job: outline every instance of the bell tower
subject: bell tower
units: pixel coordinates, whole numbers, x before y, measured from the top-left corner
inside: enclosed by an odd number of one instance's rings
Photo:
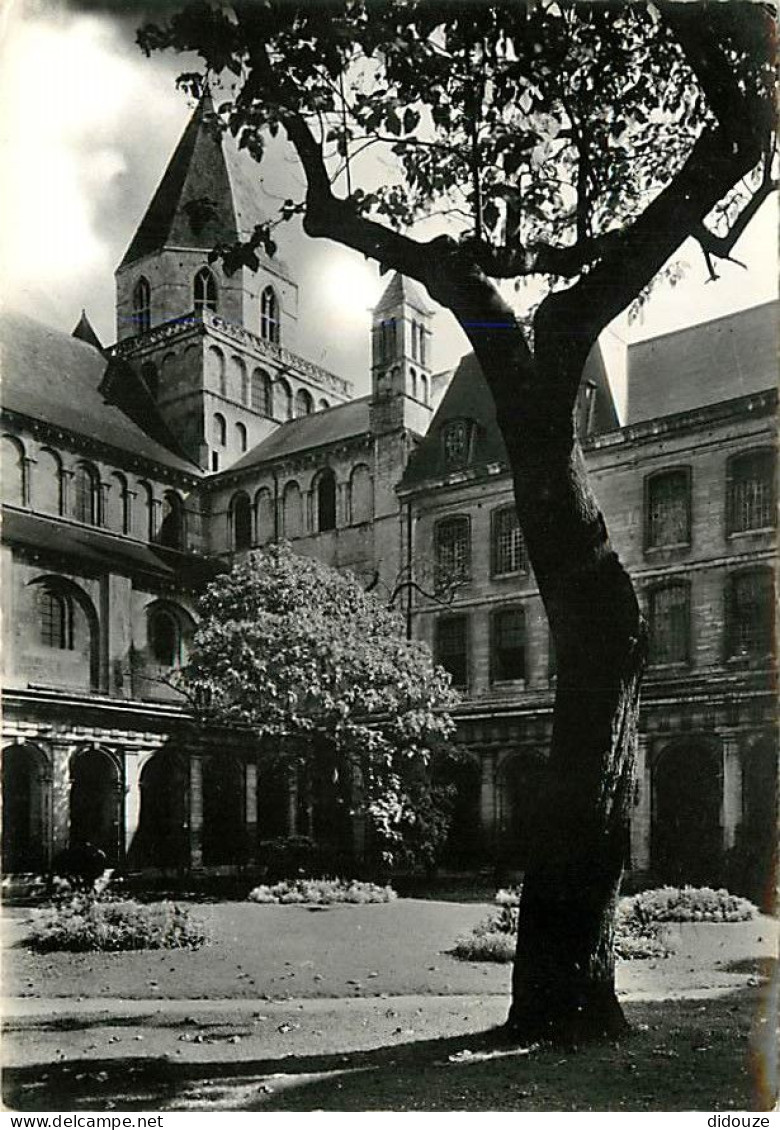
[[[433,313],[414,284],[396,272],[373,311],[371,377],[372,381],[371,416],[372,431],[376,434],[403,429],[422,435],[427,431],[431,417],[431,321]]]

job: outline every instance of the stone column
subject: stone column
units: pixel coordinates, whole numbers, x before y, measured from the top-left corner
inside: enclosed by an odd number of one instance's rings
[[[51,771],[51,813],[52,835],[52,856],[68,848],[70,841],[70,792],[71,786],[70,757],[74,747],[70,743],[52,742],[51,747],[52,764]]]
[[[721,821],[723,850],[728,851],[734,847],[737,829],[742,819],[742,768],[739,756],[738,742],[735,736],[728,736],[723,738]]]
[[[140,792],[140,782],[141,758],[136,751],[124,751],[124,806],[123,857],[125,861],[131,856],[134,840],[139,827],[141,797]]]
[[[483,841],[486,847],[495,847],[498,837],[497,816],[496,777],[496,756],[494,750],[481,750],[480,754],[481,768],[480,795],[480,823]]]
[[[255,864],[257,856],[257,822],[258,816],[257,807],[257,764],[252,761],[245,764],[244,784],[245,788],[245,823],[246,845],[246,861],[250,864]]]
[[[190,754],[189,765],[189,828],[190,868],[194,871],[202,869],[203,864],[202,851],[203,805],[202,776],[202,759],[200,753]]]
[[[298,777],[295,770],[291,769],[289,773],[288,782],[288,800],[287,823],[287,831],[288,835],[294,835],[299,833],[297,816],[298,806]]]
[[[652,785],[647,746],[647,735],[639,733],[637,741],[632,804],[630,814],[630,865],[632,870],[647,871],[650,866],[651,805]]]

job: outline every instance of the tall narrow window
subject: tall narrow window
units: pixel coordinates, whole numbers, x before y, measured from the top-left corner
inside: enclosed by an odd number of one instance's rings
[[[215,279],[210,269],[204,266],[198,272],[195,277],[193,290],[194,308],[196,315],[201,316],[205,310],[217,312],[217,287]]]
[[[316,487],[317,525],[318,532],[323,532],[335,529],[336,525],[336,484],[334,472],[328,467],[319,476]]]
[[[729,534],[771,528],[776,522],[775,482],[776,468],[775,452],[770,449],[759,449],[735,456],[729,461],[727,471],[727,527]]]
[[[247,494],[242,491],[236,494],[233,498],[231,504],[232,534],[233,548],[237,550],[244,550],[250,548],[252,541],[252,511],[251,502]]]
[[[293,419],[293,395],[290,387],[286,380],[281,379],[278,384],[280,399],[281,418],[284,422]]]
[[[245,425],[239,421],[235,426],[236,440],[237,448],[239,452],[246,452],[247,448],[247,431]]]
[[[436,661],[451,674],[453,686],[464,687],[468,685],[468,621],[465,615],[440,617],[436,622],[435,653]]]
[[[688,584],[675,583],[654,589],[650,594],[649,609],[650,632],[649,649],[649,661],[653,664],[663,665],[688,662],[690,657],[690,602]]]
[[[63,594],[54,592],[46,588],[40,588],[38,595],[38,606],[40,639],[42,644],[47,647],[64,650],[73,650],[73,619],[71,601]]]
[[[411,321],[411,349],[412,359],[416,361],[418,360],[418,340],[419,328],[418,323],[414,320]]]
[[[166,491],[163,497],[162,508],[162,516],[158,538],[161,545],[180,550],[184,548],[184,510],[182,500],[174,491]]]
[[[273,402],[271,382],[269,375],[264,370],[256,369],[252,372],[251,385],[251,407],[269,418],[273,415]]]
[[[519,573],[527,569],[524,545],[515,506],[505,506],[493,512],[491,518],[491,555],[492,573],[497,576]]]
[[[467,580],[470,574],[470,560],[471,552],[469,519],[463,515],[442,520],[437,525],[435,531],[435,581],[437,589],[442,589]]]
[[[13,437],[5,435],[2,439],[2,483],[4,502],[20,506],[25,504],[25,495],[26,467],[24,449],[21,443]]]
[[[444,460],[448,468],[456,469],[465,466],[468,461],[469,455],[470,423],[466,420],[452,420],[444,425],[442,437]]]
[[[150,330],[151,318],[151,293],[149,281],[143,275],[137,282],[133,290],[132,298],[133,312],[133,324],[136,335]]]
[[[426,343],[427,329],[420,323],[418,328],[419,336],[419,360],[423,367],[427,365],[426,355],[427,351]]]
[[[496,682],[525,679],[525,637],[524,612],[522,608],[511,608],[498,610],[491,618],[491,681]]]
[[[295,413],[296,417],[300,417],[308,415],[312,413],[314,409],[314,402],[310,393],[305,389],[299,389],[296,395],[295,402]]]
[[[727,652],[730,657],[763,657],[772,653],[774,605],[772,573],[769,569],[758,569],[735,574],[730,577],[727,592]]]
[[[227,442],[227,426],[225,418],[221,413],[214,414],[214,441],[217,446],[225,447]]]
[[[76,469],[74,477],[74,516],[76,520],[91,525],[97,525],[99,521],[99,488],[97,474],[93,469],[85,464],[79,464]]]
[[[646,548],[652,548],[685,545],[690,543],[690,478],[687,468],[680,468],[656,474],[646,481]]]
[[[263,339],[276,344],[280,343],[280,324],[278,300],[275,291],[271,286],[266,286],[261,295],[261,305],[260,334]]]
[[[150,650],[154,659],[160,666],[173,667],[179,664],[181,657],[181,636],[179,624],[173,614],[166,610],[156,609],[149,614],[147,630]]]

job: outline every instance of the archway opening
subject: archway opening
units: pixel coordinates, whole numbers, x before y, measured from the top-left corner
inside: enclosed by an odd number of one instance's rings
[[[115,866],[119,863],[122,792],[118,766],[110,755],[100,750],[86,750],[75,754],[71,760],[70,819],[70,847],[77,848],[89,843],[104,852],[108,866]]]
[[[203,798],[203,837],[202,841],[203,861],[205,865],[240,864],[246,859],[245,797],[244,766],[236,757],[216,754],[204,757],[202,778]]]
[[[660,881],[677,885],[682,884],[705,885],[719,881],[721,876],[722,842],[720,815],[722,785],[719,759],[705,744],[676,745],[662,751],[653,768],[651,856],[652,870]]]
[[[11,745],[4,750],[2,769],[2,844],[3,869],[6,874],[42,871],[45,867],[47,858],[46,842],[47,828],[48,788],[45,757],[37,748],[27,745]]]
[[[145,765],[140,776],[140,809],[138,831],[128,850],[129,862],[136,867],[156,867],[184,872],[189,864],[189,812],[188,807],[189,785],[188,763],[183,754],[174,750],[163,750],[154,754]]]
[[[498,862],[513,871],[524,871],[528,866],[536,829],[536,820],[546,772],[545,762],[536,751],[524,751],[510,757],[500,765],[498,779]]]

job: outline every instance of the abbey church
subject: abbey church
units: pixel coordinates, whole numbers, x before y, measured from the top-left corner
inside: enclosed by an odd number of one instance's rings
[[[523,857],[527,824],[549,740],[556,673],[544,612],[517,523],[506,456],[482,374],[470,355],[452,371],[436,371],[432,311],[419,287],[398,275],[390,278],[372,317],[370,393],[355,397],[351,383],[296,353],[297,284],[277,257],[227,276],[208,252],[248,236],[262,219],[247,166],[209,123],[210,102],[200,101],[116,273],[116,344],[102,344],[84,315],[71,336],[10,312],[2,315],[3,431],[2,435],[4,728],[2,782],[4,872],[11,875],[44,872],[63,849],[89,840],[122,870],[166,874],[252,868],[263,839],[311,831],[311,810],[267,779],[248,735],[199,731],[168,676],[187,659],[198,591],[237,555],[285,538],[297,552],[353,572],[381,595],[396,593],[409,632],[428,643],[463,695],[454,716],[466,750],[446,864],[465,869]],[[580,439],[613,540],[632,576],[649,620],[651,637],[631,820],[631,869],[660,881],[727,884],[760,899],[767,884],[776,824],[777,734],[773,665],[773,564],[776,547],[777,306],[773,303],[629,346],[625,419],[619,419],[598,347],[588,361],[577,411]]]

